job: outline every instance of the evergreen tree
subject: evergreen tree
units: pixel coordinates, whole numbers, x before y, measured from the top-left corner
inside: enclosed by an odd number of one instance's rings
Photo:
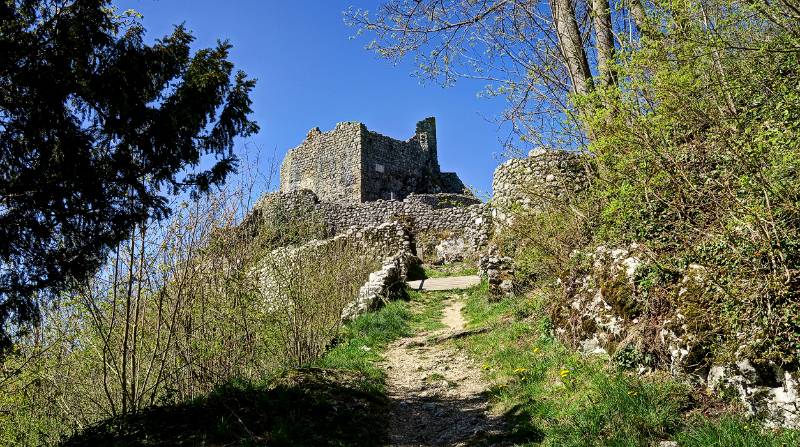
[[[16,332],[38,317],[37,298],[51,297],[95,271],[102,264],[110,248],[124,239],[136,224],[168,215],[167,195],[181,192],[202,193],[224,181],[238,166],[231,149],[235,138],[256,133],[259,127],[248,118],[252,109],[249,95],[255,83],[242,72],[233,73],[233,64],[227,59],[231,44],[221,41],[216,47],[190,52],[192,36],[182,25],[151,46],[143,42],[144,31],[135,12],[117,14],[107,0],[3,0],[0,4],[0,208],[0,348],[9,348]],[[205,155],[215,159],[211,167],[187,172],[187,166],[197,168]]]

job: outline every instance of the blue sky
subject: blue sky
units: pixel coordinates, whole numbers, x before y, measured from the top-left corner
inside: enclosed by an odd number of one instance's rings
[[[380,1],[356,0],[345,1],[305,0],[282,1],[263,0],[117,0],[114,5],[123,10],[131,8],[143,14],[148,41],[170,33],[173,25],[184,22],[196,38],[195,48],[214,46],[217,39],[229,39],[233,45],[231,60],[240,69],[259,80],[252,97],[254,104],[254,117],[261,127],[261,133],[239,143],[240,148],[248,143],[261,148],[263,156],[276,151],[280,160],[285,152],[301,142],[310,128],[319,127],[324,131],[332,129],[339,121],[362,121],[371,129],[399,139],[412,137],[416,121],[430,115],[437,118],[440,164],[443,170],[457,172],[465,183],[483,192],[490,192],[492,172],[498,163],[497,154],[502,151],[499,139],[505,135],[492,120],[503,107],[502,101],[477,98],[476,94],[484,84],[480,82],[458,82],[455,87],[444,88],[432,83],[423,84],[411,75],[413,68],[411,61],[395,66],[365,50],[368,37],[351,38],[356,32],[344,24],[342,13],[349,5],[375,11]]]

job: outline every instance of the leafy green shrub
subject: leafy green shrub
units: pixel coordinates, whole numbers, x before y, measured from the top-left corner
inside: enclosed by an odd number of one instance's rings
[[[607,104],[587,119],[593,139],[590,149],[597,159],[599,181],[595,182],[593,194],[603,201],[596,232],[601,241],[622,244],[644,242],[665,270],[681,272],[693,263],[706,268],[703,286],[678,296],[681,286],[674,281],[653,285],[671,290],[674,305],[687,316],[688,324],[701,335],[714,356],[744,355],[757,360],[793,363],[799,346],[800,321],[796,300],[799,282],[795,279],[800,267],[800,193],[800,155],[795,148],[800,147],[800,79],[797,35],[775,27],[766,9],[754,14],[747,8],[741,9],[738,1],[714,1],[711,14],[702,4],[656,2],[662,8],[650,12],[665,24],[660,33],[624,49],[616,67],[622,84],[619,91],[596,90],[585,104]],[[708,20],[716,22],[711,39]]]
[[[638,279],[644,301],[642,307],[626,299],[631,294],[617,283],[600,284],[623,316],[632,316],[655,309],[682,313],[709,360],[747,357],[759,362],[797,364],[800,347],[800,157],[800,37],[781,22],[786,12],[779,6],[747,4],[733,0],[720,0],[709,3],[656,1],[646,14],[660,27],[641,39],[621,41],[615,64],[619,87],[594,89],[590,94],[574,98],[591,142],[586,149],[593,158],[595,176],[581,196],[536,213],[521,213],[500,242],[513,257],[522,280],[565,278],[565,272],[578,268],[568,255],[575,249],[592,250],[596,245],[625,246],[634,242],[645,245],[656,268]],[[693,264],[702,266],[704,279],[686,293],[680,280]]]
[[[500,248],[502,252],[514,258],[514,262],[516,279],[523,285],[531,285],[539,281],[550,280],[563,276],[573,263],[573,254],[575,250],[588,246],[593,239],[591,222],[587,219],[588,215],[583,208],[593,206],[585,201],[585,196],[579,195],[570,199],[570,203],[551,200],[549,207],[532,211],[518,210],[509,226],[496,234],[495,242]]]

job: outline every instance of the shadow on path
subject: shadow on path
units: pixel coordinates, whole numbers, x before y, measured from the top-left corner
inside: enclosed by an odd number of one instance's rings
[[[400,447],[435,446],[463,446],[467,447],[490,446],[509,446],[521,443],[537,443],[543,441],[543,432],[530,424],[531,418],[528,413],[514,409],[501,416],[487,414],[483,405],[489,396],[480,395],[465,398],[411,397],[391,400],[393,417],[391,421],[390,434],[390,445]],[[402,429],[398,430],[395,424],[401,425]]]
[[[339,446],[368,447],[383,445],[387,442],[387,400],[381,395],[360,390],[361,375],[345,371],[309,368],[291,371],[268,386],[234,383],[218,388],[207,397],[183,404],[149,408],[136,415],[110,419],[86,429],[63,442],[61,446],[142,446],[226,446],[245,445],[299,447]]]

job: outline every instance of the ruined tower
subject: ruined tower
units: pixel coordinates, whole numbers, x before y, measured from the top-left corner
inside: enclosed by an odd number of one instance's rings
[[[317,128],[312,129],[302,143],[288,152],[281,167],[281,192],[288,192],[304,189],[312,190],[321,200],[345,203],[357,203],[378,200],[401,200],[412,193],[463,193],[466,188],[455,173],[442,173],[439,166],[435,118],[429,117],[417,123],[415,135],[406,141],[397,140],[369,130],[362,123],[352,122],[339,123],[333,131],[322,132]]]

